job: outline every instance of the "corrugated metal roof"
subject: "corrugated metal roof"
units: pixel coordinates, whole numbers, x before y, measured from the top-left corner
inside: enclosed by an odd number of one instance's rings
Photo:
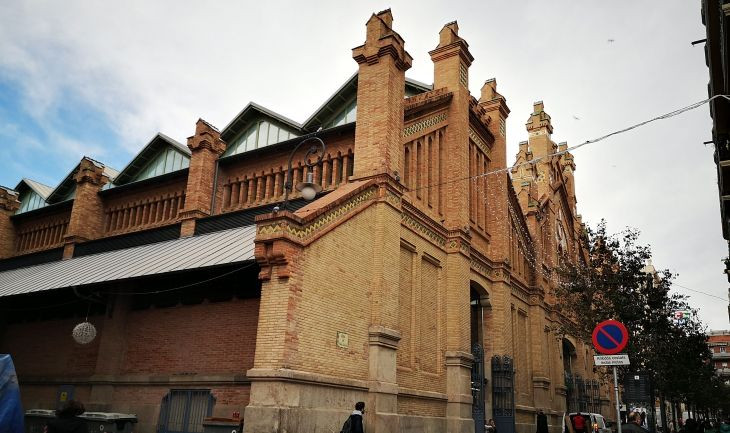
[[[27,178],[23,178],[16,188],[17,191],[21,184],[24,183],[43,198],[45,200],[50,195],[53,190],[53,187],[48,186],[36,181]]]
[[[91,255],[0,272],[0,297],[77,286],[81,286],[109,281],[126,279],[246,261],[254,258],[255,225],[252,225],[213,233]]]

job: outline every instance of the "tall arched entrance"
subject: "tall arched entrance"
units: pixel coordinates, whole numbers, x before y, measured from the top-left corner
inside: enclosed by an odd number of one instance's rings
[[[577,361],[577,354],[575,346],[566,338],[562,338],[562,356],[564,371],[564,377],[566,389],[566,411],[570,413],[579,411],[580,407],[579,396],[579,389],[582,384],[582,380],[580,376],[574,373],[575,366]]]
[[[474,363],[472,367],[471,384],[472,398],[473,396],[472,413],[475,423],[475,433],[484,433],[486,410],[486,371],[484,341],[484,308],[490,306],[488,294],[484,288],[476,282],[472,281],[470,287],[470,311],[471,347],[474,358]]]

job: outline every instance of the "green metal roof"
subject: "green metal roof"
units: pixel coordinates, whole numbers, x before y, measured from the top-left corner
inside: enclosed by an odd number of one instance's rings
[[[188,147],[161,133],[157,133],[148,143],[124,168],[115,178],[113,184],[107,184],[109,188],[165,174],[188,167],[191,153]]]

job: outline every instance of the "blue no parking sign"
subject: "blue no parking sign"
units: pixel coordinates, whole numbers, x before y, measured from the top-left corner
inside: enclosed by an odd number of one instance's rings
[[[592,335],[592,339],[595,349],[600,353],[608,355],[612,355],[621,352],[626,346],[628,342],[628,332],[626,328],[622,323],[615,320],[607,320],[598,324],[595,328]]]

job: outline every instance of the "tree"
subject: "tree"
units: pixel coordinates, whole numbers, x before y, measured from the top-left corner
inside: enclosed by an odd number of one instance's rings
[[[651,247],[638,244],[639,232],[632,228],[615,235],[607,234],[605,221],[601,221],[595,230],[587,229],[585,241],[588,252],[583,262],[575,263],[566,260],[557,271],[559,283],[556,288],[556,307],[565,320],[559,325],[561,332],[588,340],[597,323],[607,319],[614,319],[624,323],[629,331],[629,342],[626,351],[632,362],[631,371],[644,371],[650,375],[655,388],[662,397],[698,404],[708,404],[706,389],[710,388],[714,377],[706,335],[700,321],[692,320],[681,324],[672,320],[674,311],[691,309],[684,295],[669,293],[674,276],[668,270],[656,271],[646,266],[651,258]]]

